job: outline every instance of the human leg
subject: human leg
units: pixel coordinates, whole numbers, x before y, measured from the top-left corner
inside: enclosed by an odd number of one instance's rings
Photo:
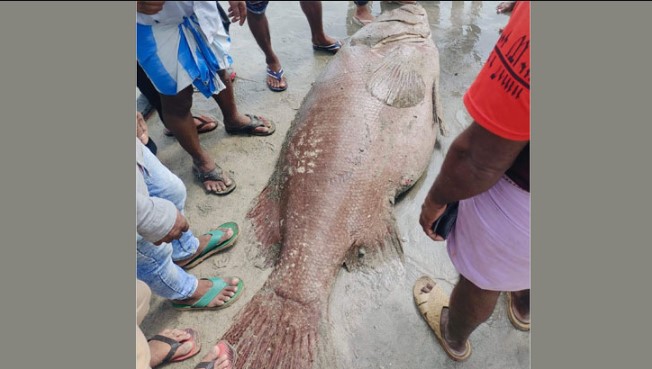
[[[175,175],[166,167],[150,152],[144,152],[143,155],[144,164],[147,169],[143,176],[150,196],[165,199],[173,203],[179,212],[184,213],[186,197],[187,195],[186,188],[180,178]],[[207,254],[203,251],[209,252],[212,255],[218,252],[215,248],[222,249],[225,244],[232,238],[237,227],[234,223],[226,223],[233,224],[232,228],[224,227],[196,238],[190,229],[183,233],[179,239],[175,239],[171,243],[173,251],[172,256],[172,260],[178,265],[182,267],[198,258],[201,254]],[[211,249],[206,250],[207,246]]]
[[[249,116],[245,114],[241,114],[238,110],[235,100],[232,82],[226,78],[224,70],[220,70],[219,75],[226,87],[218,95],[212,95],[222,111],[224,118],[224,122],[227,132],[232,131],[236,131],[244,129],[250,125],[259,122],[254,122],[256,116]],[[252,134],[263,135],[267,135],[273,133],[274,127],[270,121],[263,117],[259,117],[260,124],[250,130]]]
[[[212,298],[204,303],[208,308],[219,307],[227,303],[238,292],[240,280],[236,278],[225,278],[222,286],[214,286],[214,282],[208,279],[198,279],[172,262],[172,246],[167,243],[156,246],[138,236],[137,243],[137,278],[148,285],[154,293],[164,298],[171,300],[176,304],[192,305],[198,302],[210,292]]]
[[[353,19],[358,25],[363,26],[372,22],[374,18],[369,8],[369,1],[354,1],[356,8],[355,15],[354,13]]]
[[[196,277],[186,272],[174,263],[172,259],[173,250],[172,245],[168,243],[164,243],[158,246],[151,243],[138,236],[137,241],[137,278],[146,283],[153,292],[159,296],[172,300],[182,300],[191,297],[197,288],[198,282]]]
[[[161,120],[165,126],[162,110],[161,98],[159,93],[147,75],[139,64],[137,62],[137,87],[150,103],[156,110]],[[199,134],[210,132],[217,128],[217,122],[216,120],[206,116],[196,116],[198,117],[193,117],[195,126]],[[173,137],[174,135],[167,127],[164,132],[165,136]]]
[[[161,95],[163,114],[166,126],[175,136],[186,152],[192,156],[195,167],[201,172],[206,173],[215,170],[217,167],[214,161],[201,145],[197,132],[194,126],[192,116],[190,111],[192,103],[192,96],[193,90],[192,86],[188,86],[178,94],[174,96],[168,95]],[[224,175],[223,180],[209,180],[203,181],[206,191],[219,192],[225,190],[234,183],[228,176]]]
[[[174,174],[165,166],[150,152],[144,149],[143,156],[144,163],[147,170],[144,174],[144,179],[150,196],[164,199],[173,203],[179,212],[184,213],[187,194],[186,188],[180,178]],[[200,245],[199,239],[189,230],[182,234],[180,238],[172,241],[172,260],[174,261],[187,259],[197,253]]]
[[[463,353],[466,342],[471,334],[479,325],[487,320],[493,312],[500,292],[481,289],[463,276],[460,275],[460,279],[454,288],[451,295],[449,308],[442,311],[441,322],[443,337],[451,348],[458,353]]]
[[[247,22],[254,37],[259,46],[265,55],[268,70],[267,83],[270,88],[275,91],[285,90],[287,87],[287,80],[281,75],[282,67],[279,59],[273,50],[271,42],[271,36],[268,21],[265,15],[265,12],[268,2],[264,1],[258,2],[247,1],[248,18]],[[279,78],[274,77],[275,73]]]
[[[317,49],[329,51],[335,53],[342,45],[335,39],[329,36],[325,33],[323,28],[322,9],[321,1],[300,1],[301,7],[308,21],[311,31],[313,44]]]

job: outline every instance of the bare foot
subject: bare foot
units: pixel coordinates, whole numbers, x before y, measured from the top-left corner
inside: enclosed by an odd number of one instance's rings
[[[198,237],[199,242],[199,246],[196,252],[190,257],[186,259],[175,261],[175,264],[181,267],[183,267],[189,263],[190,261],[194,259],[204,251],[206,247],[212,236],[210,234],[206,234]],[[219,239],[218,244],[223,242],[227,240],[233,236],[233,230],[229,228],[219,228],[217,229],[223,232],[223,236]]]
[[[213,369],[232,369],[235,363],[233,357],[233,352],[221,341],[214,345],[210,350],[201,360],[202,363],[208,363],[215,362]]]
[[[193,348],[192,336],[187,330],[173,329],[167,329],[157,334],[162,336],[167,337],[178,342],[184,342],[178,348],[171,360],[189,354]],[[148,342],[151,357],[150,360],[150,367],[153,368],[163,363],[163,361],[171,350],[171,346],[164,342],[157,340],[152,340]]]
[[[239,282],[239,278],[225,278],[224,280],[229,284],[206,306],[209,307],[213,307],[222,306],[232,298],[238,290],[237,286]],[[198,286],[196,290],[190,298],[183,300],[176,300],[173,302],[186,305],[192,305],[198,301],[209,291],[213,284],[209,279],[200,279],[198,282]]]
[[[375,19],[367,5],[356,6],[356,11],[354,17],[358,21],[363,25],[369,24],[370,23]]]

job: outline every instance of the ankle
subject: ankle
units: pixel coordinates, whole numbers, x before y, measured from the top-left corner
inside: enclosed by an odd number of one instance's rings
[[[467,338],[460,339],[450,332],[454,332],[454,327],[451,327],[449,316],[449,312],[446,308],[442,313],[440,322],[442,337],[443,339],[450,348],[459,353],[465,352]]]
[[[182,300],[174,301],[176,302],[183,303],[187,303],[187,304],[196,302],[197,301],[207,292],[210,287],[210,285],[208,285],[209,281],[204,279],[198,279],[197,287],[196,288],[192,294],[187,298]]]
[[[266,58],[266,64],[271,67],[276,67],[281,65],[280,61],[275,54],[272,57],[268,58]]]

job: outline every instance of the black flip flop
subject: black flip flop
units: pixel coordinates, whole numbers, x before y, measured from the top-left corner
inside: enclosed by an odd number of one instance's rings
[[[268,136],[274,133],[276,129],[275,125],[272,121],[268,120],[270,124],[269,127],[264,124],[263,119],[267,119],[256,115],[246,114],[245,115],[251,118],[251,122],[244,126],[236,128],[230,128],[225,125],[225,129],[228,134],[235,135],[242,134],[246,135],[261,136]],[[258,132],[254,130],[260,127],[264,127],[268,128],[268,132]]]

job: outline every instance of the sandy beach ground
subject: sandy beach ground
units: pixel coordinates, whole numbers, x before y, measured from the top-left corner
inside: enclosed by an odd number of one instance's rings
[[[329,307],[330,339],[321,342],[330,347],[327,354],[321,354],[315,368],[485,368],[515,369],[530,367],[530,335],[513,328],[507,317],[504,295],[500,299],[492,317],[470,336],[474,351],[469,361],[459,364],[448,359],[413,303],[411,286],[420,275],[427,274],[443,284],[445,291],[450,292],[458,277],[446,253],[445,244],[433,242],[424,235],[418,223],[420,207],[428,189],[436,177],[450,142],[470,121],[462,103],[463,95],[485,61],[499,36],[498,30],[508,22],[508,16],[495,14],[498,2],[464,1],[445,2],[421,1],[428,14],[434,40],[440,51],[441,83],[444,117],[452,131],[450,136],[442,138],[422,179],[396,204],[395,214],[405,253],[405,262],[389,262],[370,273],[341,271],[335,283]],[[311,84],[331,57],[312,50],[308,24],[298,2],[271,2],[267,11],[273,46],[282,63],[289,86],[285,92],[277,93],[270,91],[265,84],[265,60],[247,25],[231,25],[232,53],[237,78],[234,87],[240,112],[264,115],[277,123],[277,133],[268,137],[228,136],[221,122],[217,130],[200,136],[202,144],[223,168],[230,171],[239,186],[232,194],[222,197],[206,194],[191,172],[191,159],[175,140],[163,135],[163,126],[155,113],[148,121],[151,136],[159,147],[159,159],[186,183],[188,192],[186,215],[194,232],[198,235],[228,221],[236,221],[241,227],[241,237],[234,249],[209,259],[191,271],[199,277],[224,276],[240,276],[246,284],[244,295],[230,308],[218,311],[178,312],[165,300],[153,296],[150,311],[141,327],[148,337],[165,328],[192,327],[200,331],[203,348],[213,345],[229,327],[233,319],[263,284],[271,270],[265,269],[257,258],[257,244],[245,215],[272,173],[285,135]],[[328,35],[345,40],[360,28],[352,22],[353,1],[323,2],[324,27]],[[221,121],[222,116],[215,102],[195,93],[193,113],[213,115]],[[170,368],[191,369],[200,361],[201,354],[185,362],[169,365]],[[372,11],[376,16],[383,9],[397,7],[373,2]],[[226,10],[229,3],[220,2]]]

